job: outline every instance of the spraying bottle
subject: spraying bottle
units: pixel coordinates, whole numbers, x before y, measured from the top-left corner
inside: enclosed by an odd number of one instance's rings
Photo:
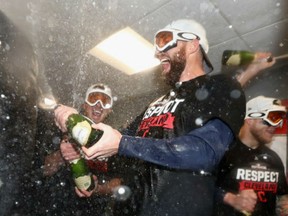
[[[93,121],[82,115],[78,114],[71,114],[68,118],[66,122],[67,129],[68,131],[68,135],[67,140],[69,139],[76,142],[80,146],[84,146],[89,147],[98,141],[103,135],[103,131],[92,128],[91,125]],[[78,159],[70,161],[70,169],[76,186],[80,189],[91,191],[95,188],[95,183],[92,174],[83,157],[76,158]],[[54,97],[50,98],[42,98],[41,104],[43,108],[51,110],[51,109],[55,109],[59,106],[54,99]]]
[[[77,142],[80,146],[83,146],[90,147],[95,143],[102,137],[103,133],[103,131],[99,130],[97,130],[91,127],[91,124],[93,124],[93,121],[86,117],[82,115],[78,114],[71,114],[68,118],[67,122],[66,123],[68,132],[71,138]]]
[[[256,54],[253,52],[241,50],[226,50],[223,52],[222,59],[222,64],[228,66],[238,66],[247,65],[251,63],[255,60]],[[271,56],[264,60],[268,61],[266,62],[270,62],[272,61],[272,57]]]
[[[70,168],[75,184],[79,190],[80,189],[90,191],[92,191],[95,187],[95,183],[92,175],[88,167],[84,158],[80,157],[80,158],[70,161]]]
[[[93,122],[92,120],[80,114],[71,114],[68,118],[66,122],[69,138],[71,138],[76,141],[76,142],[80,147],[83,146],[90,147],[95,143],[102,137],[103,133],[103,131],[94,129],[90,126],[94,123]],[[56,103],[54,97],[48,98],[49,97],[44,97],[40,102],[42,108],[50,110],[53,109],[57,109],[57,108],[62,105]]]
[[[83,146],[90,147],[100,139],[103,135],[103,131],[95,129],[91,127],[92,122],[93,121],[82,115],[78,114],[71,114],[68,118],[66,123],[69,136],[74,140],[75,140],[78,145]],[[70,167],[74,181],[76,185],[79,189],[83,189],[89,191],[93,190],[95,187],[95,183],[92,175],[88,167],[84,158],[81,157],[70,162]]]

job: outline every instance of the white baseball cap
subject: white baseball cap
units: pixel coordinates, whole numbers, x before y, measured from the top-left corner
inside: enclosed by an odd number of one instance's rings
[[[181,19],[179,20],[173,21],[173,22],[169,24],[163,29],[159,30],[156,34],[161,31],[169,30],[170,31],[180,31],[188,33],[191,33],[198,36],[201,49],[201,50],[203,54],[205,65],[204,63],[206,73],[212,72],[213,68],[213,67],[207,55],[207,54],[209,50],[209,46],[208,41],[206,35],[206,31],[202,25],[196,21],[191,19]]]
[[[209,46],[208,41],[206,35],[206,31],[202,25],[196,21],[191,19],[182,19],[174,21],[166,26],[165,29],[172,29],[179,30],[192,33],[195,34],[200,37],[200,38],[199,42],[203,49],[204,49],[205,53],[208,53],[209,49]]]
[[[258,96],[248,101],[246,105],[246,114],[245,119],[261,118],[262,119],[268,122],[270,125],[275,126],[279,125],[285,117],[287,110],[286,112],[286,107],[281,105],[281,101],[279,99],[261,96]]]

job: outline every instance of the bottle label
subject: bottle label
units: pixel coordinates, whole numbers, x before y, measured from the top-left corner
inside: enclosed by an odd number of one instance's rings
[[[82,190],[87,190],[91,184],[91,176],[89,175],[84,175],[86,176],[81,176],[77,178],[74,179],[75,183],[77,187],[78,188]]]
[[[68,162],[71,164],[77,164],[78,162],[81,158],[76,158],[78,159],[75,159],[71,161]]]
[[[230,56],[226,63],[226,65],[229,65],[227,66],[232,65],[239,65],[241,61],[241,59],[240,54],[232,54],[234,55]]]
[[[84,144],[85,146],[88,141],[89,137],[92,130],[91,126],[90,125],[87,121],[83,121],[78,123],[73,127],[72,131],[72,135],[73,139],[75,139],[79,144],[83,146]]]

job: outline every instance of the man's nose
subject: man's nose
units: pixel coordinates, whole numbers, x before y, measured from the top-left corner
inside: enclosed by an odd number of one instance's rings
[[[101,108],[102,107],[100,101],[97,101],[95,105],[93,106],[96,107]]]

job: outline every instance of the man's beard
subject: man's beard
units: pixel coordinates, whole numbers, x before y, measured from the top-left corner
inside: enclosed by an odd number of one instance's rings
[[[257,146],[264,146],[266,144],[271,142],[273,140],[268,138],[270,137],[265,136],[264,137],[262,133],[264,132],[254,129],[256,130],[251,130],[251,134],[253,135],[255,140],[258,140],[256,141],[260,144]]]
[[[180,55],[179,54],[176,58],[176,60],[171,60],[170,64],[171,66],[170,71],[165,77],[165,82],[169,85],[173,87],[174,87],[177,82],[179,82],[180,78],[181,75],[184,70],[186,63],[186,59]]]

